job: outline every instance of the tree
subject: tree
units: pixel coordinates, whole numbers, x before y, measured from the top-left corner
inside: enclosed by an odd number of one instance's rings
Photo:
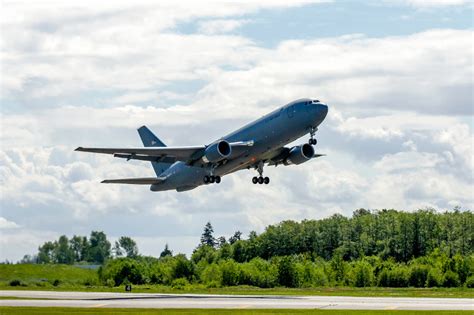
[[[122,236],[119,240],[115,242],[114,249],[115,255],[119,257],[125,254],[126,257],[130,258],[134,258],[138,256],[138,248],[136,243],[132,238],[124,236]]]
[[[169,249],[168,244],[166,244],[164,249],[160,254],[160,258],[166,257],[168,256],[172,256],[172,251]]]
[[[70,248],[69,244],[69,240],[66,235],[62,235],[56,243],[55,241],[54,257],[55,255],[55,262],[61,264],[72,264],[74,261],[74,253],[72,249]]]
[[[89,247],[89,243],[87,239],[87,237],[74,235],[70,240],[70,247],[73,252],[74,257],[74,261],[78,262],[82,261],[86,261],[88,254]]]
[[[39,247],[38,252],[38,263],[48,264],[49,263],[54,263],[54,253],[55,245],[53,242],[49,241],[43,244],[43,245]]]
[[[217,240],[218,247],[220,248],[225,245],[227,244],[227,242],[224,236],[220,236]]]
[[[92,231],[90,238],[90,247],[88,261],[97,263],[101,264],[105,262],[109,258],[111,254],[111,245],[107,238],[105,233],[101,231],[102,232],[96,231]]]
[[[241,235],[243,234],[239,231],[236,231],[233,236],[232,235],[229,239],[229,242],[231,245],[235,243],[237,241],[241,240]]]
[[[213,235],[214,230],[210,222],[209,222],[205,225],[204,230],[204,231],[201,237],[201,245],[206,245],[208,246],[215,247],[216,243],[216,241]]]

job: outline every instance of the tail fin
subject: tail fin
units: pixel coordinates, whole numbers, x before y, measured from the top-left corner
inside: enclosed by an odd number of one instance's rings
[[[141,126],[138,130],[139,135],[145,147],[166,147],[166,145],[157,137],[145,126]],[[162,173],[168,168],[169,168],[171,164],[170,163],[156,162],[151,162],[152,165],[157,176],[158,176]]]

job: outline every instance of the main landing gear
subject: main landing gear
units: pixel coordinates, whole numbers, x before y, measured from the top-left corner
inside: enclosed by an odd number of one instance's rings
[[[311,127],[310,132],[310,140],[309,138],[308,144],[312,145],[316,145],[317,144],[317,140],[314,137],[315,134],[318,129],[314,127]]]
[[[214,183],[219,184],[221,182],[221,178],[220,176],[206,175],[205,177],[204,175],[203,181],[205,184]]]
[[[270,180],[269,177],[263,177],[263,165],[264,165],[263,161],[260,161],[257,168],[259,175],[258,177],[253,177],[252,179],[252,183],[255,184],[269,184]]]

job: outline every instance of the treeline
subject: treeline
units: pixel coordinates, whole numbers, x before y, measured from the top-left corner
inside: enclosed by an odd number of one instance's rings
[[[421,210],[411,213],[392,210],[370,211],[359,208],[350,219],[337,214],[323,220],[305,220],[301,222],[287,221],[267,227],[261,235],[251,232],[247,240],[241,239],[242,234],[237,232],[227,240],[223,237],[214,238],[212,224],[206,223],[200,244],[194,251],[190,259],[181,254],[173,257],[168,248],[158,258],[142,257],[135,259],[115,259],[108,262],[99,270],[99,275],[104,284],[115,286],[125,283],[144,284],[160,284],[183,287],[191,283],[198,283],[211,287],[246,285],[268,288],[277,286],[294,287],[349,286],[362,287],[372,286],[389,287],[474,287],[474,239],[473,212],[456,209],[452,212],[438,213],[433,210]]]
[[[112,250],[109,242],[108,253],[95,256],[96,237],[93,232],[86,244],[88,254],[84,254],[73,245],[72,239],[54,242],[55,248],[66,248],[66,243],[73,252],[74,261],[92,261],[105,264],[99,270],[100,279],[104,284],[115,286],[125,283],[142,284],[160,284],[180,287],[196,283],[212,287],[216,286],[249,285],[266,288],[276,286],[297,287],[342,286],[421,287],[474,287],[474,214],[470,211],[455,210],[450,212],[439,213],[433,210],[421,210],[411,213],[393,210],[372,211],[359,209],[349,218],[337,214],[323,220],[285,221],[277,225],[268,226],[260,235],[252,231],[246,239],[242,239],[242,233],[237,231],[227,240],[224,236],[215,238],[211,223],[206,224],[200,242],[189,259],[183,254],[173,255],[167,246],[158,258],[140,256],[134,241],[130,238],[124,243],[117,242]],[[61,256],[50,250],[49,259],[40,262],[60,262]],[[39,249],[38,259],[46,243]]]
[[[92,231],[90,237],[74,235],[71,239],[64,235],[60,236],[58,240],[46,242],[38,248],[38,254],[33,256],[26,255],[19,263],[60,264],[72,264],[77,263],[102,264],[113,257],[120,257],[125,256],[130,258],[134,258],[138,256],[138,248],[136,242],[130,237],[123,236],[112,246],[105,233],[100,231]]]

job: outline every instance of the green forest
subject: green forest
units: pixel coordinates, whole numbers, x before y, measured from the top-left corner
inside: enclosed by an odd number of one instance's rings
[[[140,255],[135,241],[129,237],[122,237],[112,245],[103,232],[93,231],[89,237],[75,235],[71,238],[62,235],[58,240],[44,243],[33,257],[26,255],[21,263],[54,264],[97,264],[102,266],[97,270],[102,285],[117,286],[128,284],[159,284],[179,288],[196,283],[211,288],[246,285],[263,288],[284,287],[299,288],[344,286],[353,287],[474,287],[474,214],[470,211],[453,210],[441,213],[431,209],[408,212],[393,210],[372,210],[358,209],[350,218],[337,214],[321,220],[285,221],[268,227],[260,234],[251,231],[245,239],[238,230],[229,238],[215,236],[211,222],[206,223],[199,242],[190,258],[183,254],[175,254],[166,246],[159,258]]]

